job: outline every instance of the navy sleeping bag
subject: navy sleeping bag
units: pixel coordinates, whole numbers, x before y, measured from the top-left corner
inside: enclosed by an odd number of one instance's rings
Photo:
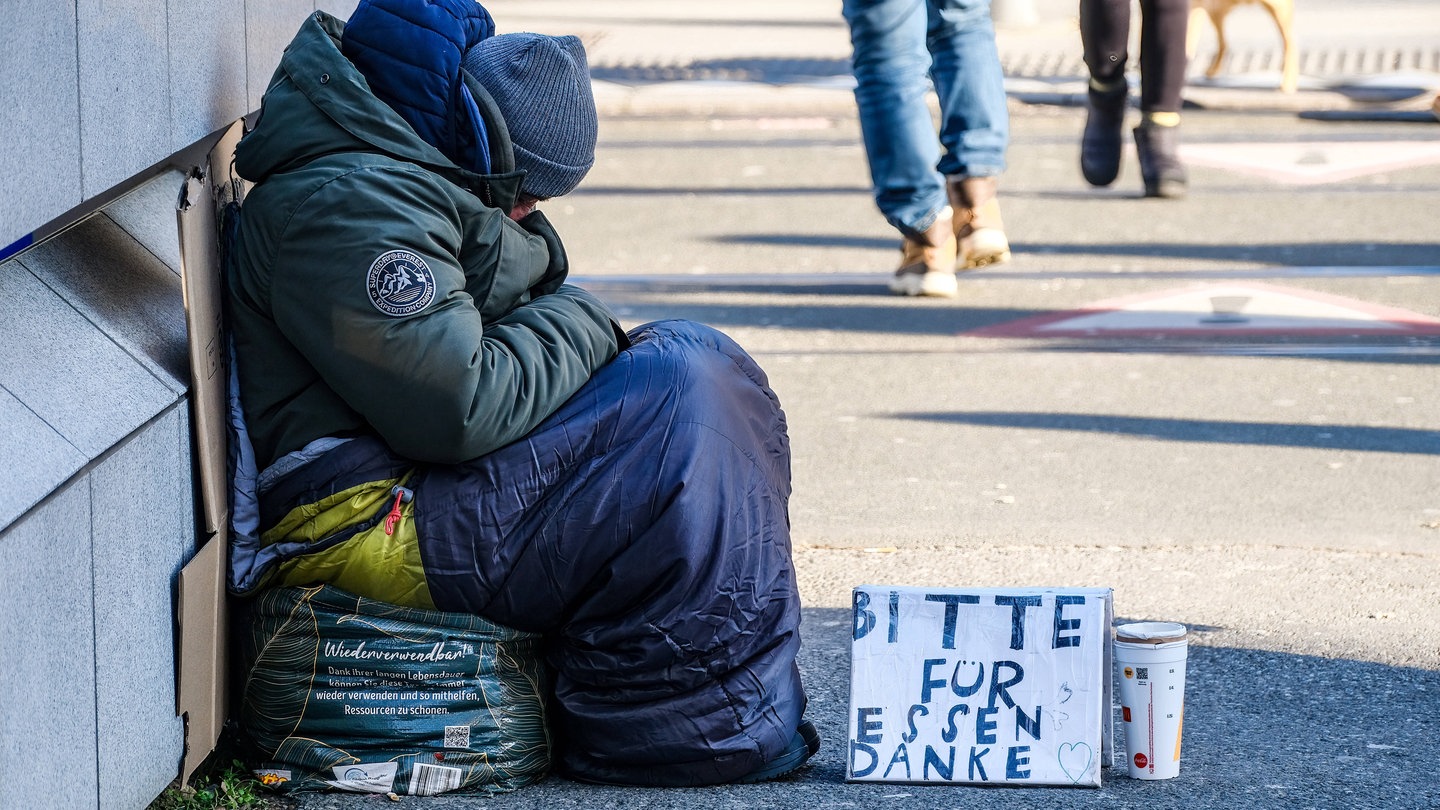
[[[496,623],[545,636],[545,656],[555,678],[551,715],[557,765],[570,776],[600,782],[678,785],[721,783],[747,774],[783,752],[801,720],[805,699],[795,662],[799,646],[800,608],[789,542],[790,455],[784,415],[762,371],[736,343],[716,330],[688,321],[664,321],[631,331],[632,344],[525,438],[479,459],[457,465],[412,465],[369,437],[342,442],[283,476],[279,485],[288,491],[335,492],[350,470],[412,468],[413,509],[424,573],[436,610],[476,614]],[[275,521],[261,493],[261,525]]]

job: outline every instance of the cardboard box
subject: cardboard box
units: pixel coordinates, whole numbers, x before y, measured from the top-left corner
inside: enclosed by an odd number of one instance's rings
[[[1113,683],[1110,636],[1113,613],[1111,589],[954,589],[864,585],[854,590],[847,780],[933,784],[990,784],[1100,787],[1102,769],[1111,763]]]
[[[192,379],[191,400],[204,531],[194,556],[181,570],[179,580],[179,631],[177,713],[185,719],[185,748],[181,768],[181,780],[186,782],[214,748],[227,717],[228,627],[226,577],[229,513],[226,428],[226,341],[223,319],[223,283],[220,263],[217,218],[219,207],[243,193],[244,184],[233,171],[233,152],[245,130],[241,119],[222,130],[199,166],[190,167],[177,208],[182,275]]]

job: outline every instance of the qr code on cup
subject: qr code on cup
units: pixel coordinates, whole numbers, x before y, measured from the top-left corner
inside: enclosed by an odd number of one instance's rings
[[[443,746],[447,749],[469,749],[471,744],[471,727],[467,725],[458,725],[454,726],[445,726]]]
[[[1148,667],[1136,667],[1136,676],[1137,680],[1149,680]],[[447,730],[447,747],[448,745],[448,728]]]

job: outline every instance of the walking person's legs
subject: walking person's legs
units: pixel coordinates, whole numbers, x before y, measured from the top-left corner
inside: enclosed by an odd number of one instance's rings
[[[941,113],[939,139],[945,150],[937,168],[946,179],[947,191],[954,213],[959,268],[969,269],[1009,260],[1010,251],[996,197],[996,178],[1004,170],[1009,134],[1009,118],[1003,77],[988,0],[933,0],[928,6],[926,44],[932,59],[932,75]]]
[[[1188,0],[1141,0],[1140,66],[1141,70],[1141,123],[1134,133],[1146,196],[1174,198],[1185,195],[1188,181],[1187,174],[1178,154],[1181,97],[1187,65],[1186,38],[1190,7]]]
[[[1084,60],[1089,73],[1086,123],[1082,137],[1080,158],[1082,174],[1088,183],[1097,186],[1107,186],[1115,181],[1120,167],[1123,128],[1128,92],[1125,76],[1130,28],[1131,0],[1079,0],[1079,20]]]
[[[857,83],[855,94],[875,201],[884,218],[903,235],[901,264],[890,284],[892,291],[905,295],[955,295],[954,267],[956,251],[952,218],[943,178],[936,169],[941,154],[935,128],[926,100],[931,60],[925,41],[927,26],[927,0],[844,0],[842,12],[850,28],[853,50],[852,67]]]

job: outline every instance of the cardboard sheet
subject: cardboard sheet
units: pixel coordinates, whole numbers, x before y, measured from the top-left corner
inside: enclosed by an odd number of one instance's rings
[[[905,783],[1039,785],[1099,787],[1102,767],[1110,765],[1112,682],[1110,655],[1111,591],[1107,589],[933,589],[868,585],[854,589],[847,780]]]
[[[221,273],[219,259],[216,214],[218,207],[240,190],[240,181],[233,174],[232,155],[245,127],[238,120],[220,133],[204,164],[190,168],[177,208],[192,384],[190,390],[204,531],[195,554],[180,573],[178,618],[180,633],[177,711],[186,721],[186,745],[180,773],[185,782],[214,749],[227,715],[227,659],[228,621],[225,583],[229,513],[225,422],[226,386]]]

